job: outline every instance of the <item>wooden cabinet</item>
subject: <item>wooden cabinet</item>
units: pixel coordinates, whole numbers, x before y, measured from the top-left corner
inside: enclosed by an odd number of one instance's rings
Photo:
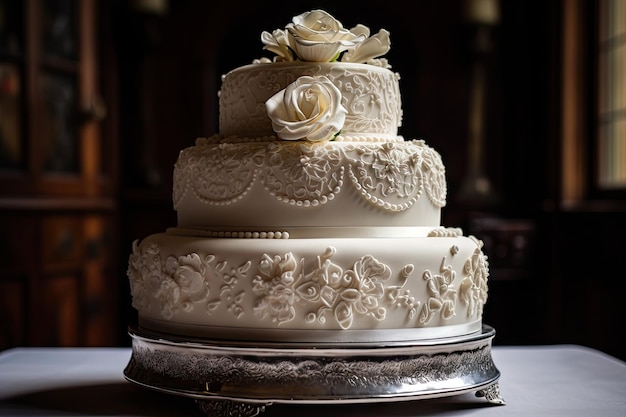
[[[117,239],[116,164],[116,139],[106,117],[106,106],[102,94],[102,78],[99,53],[106,34],[98,15],[99,3],[95,0],[0,0],[0,109],[0,349],[18,345],[73,346],[116,345],[118,270],[116,264]]]

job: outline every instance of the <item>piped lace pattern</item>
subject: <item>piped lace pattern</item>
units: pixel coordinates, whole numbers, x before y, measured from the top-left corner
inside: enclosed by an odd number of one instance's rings
[[[446,199],[445,169],[439,154],[420,140],[387,142],[383,143],[338,141],[318,143],[300,142],[238,140],[215,135],[209,138],[198,139],[196,145],[182,151],[175,165],[173,198],[175,210],[188,193],[193,193],[198,200],[210,205],[227,205],[235,203],[246,195],[256,181],[260,181],[268,193],[280,201],[295,206],[308,207],[324,204],[333,199],[350,183],[364,199],[382,209],[395,212],[409,209],[424,193],[435,207],[444,207]]]
[[[324,75],[342,91],[342,104],[348,112],[343,130],[347,134],[362,134],[366,132],[376,135],[396,135],[402,120],[402,109],[398,81],[399,75],[388,70],[369,65],[336,63],[281,63],[248,65],[233,71],[223,77],[223,82],[219,95],[220,132],[227,135],[260,135],[273,133],[271,122],[266,112],[265,101],[273,95],[302,76],[311,76]]]

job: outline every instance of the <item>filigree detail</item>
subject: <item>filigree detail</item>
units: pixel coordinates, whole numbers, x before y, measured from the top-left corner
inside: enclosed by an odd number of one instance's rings
[[[219,118],[220,132],[225,135],[260,136],[273,134],[271,122],[266,112],[265,101],[301,76],[325,76],[342,91],[341,105],[348,110],[343,130],[344,134],[396,135],[402,119],[402,111],[397,74],[377,67],[342,63],[311,63],[285,64],[276,63],[271,65],[261,64],[251,65],[239,68],[224,76],[219,97]]]
[[[157,303],[162,317],[166,319],[172,318],[174,314],[182,310],[188,312],[193,310],[197,304],[204,304],[208,314],[219,307],[224,299],[228,304],[227,309],[237,317],[241,316],[244,310],[241,304],[245,294],[243,290],[234,295],[233,290],[241,278],[245,278],[251,264],[247,262],[237,268],[228,268],[226,261],[218,263],[213,255],[209,255],[203,258],[196,253],[176,257],[172,256],[162,259],[159,246],[155,244],[147,245],[142,251],[135,240],[130,257],[127,272],[130,283],[133,308],[140,310],[148,309],[152,303]],[[209,300],[210,292],[209,283],[213,280],[223,282],[217,299]]]
[[[346,117],[346,130],[357,132],[383,133],[398,127],[388,122],[395,120],[397,109],[396,103],[392,102],[388,92],[394,92],[396,80],[378,76],[372,77],[373,73],[354,73],[346,69],[337,75],[333,74],[330,77],[343,93],[342,105],[349,111]]]
[[[455,278],[455,272],[450,265],[446,265],[446,256],[441,261],[440,274],[434,274],[430,271],[426,270],[423,275],[423,279],[427,281],[427,289],[430,296],[422,308],[419,319],[420,323],[427,324],[432,320],[436,313],[444,320],[449,320],[456,314],[455,311],[457,300],[457,293],[452,284]]]
[[[225,350],[219,341],[209,341],[191,346],[185,342],[163,342],[167,336],[156,339],[133,332],[132,356],[123,373],[130,381],[167,392],[191,396],[202,402],[219,401],[207,407],[214,417],[231,416],[238,408],[242,416],[257,412],[242,404],[253,404],[261,409],[275,402],[289,402],[295,404],[327,403],[330,399],[338,403],[345,399],[373,403],[440,396],[458,395],[469,390],[478,389],[477,396],[484,396],[494,404],[504,404],[497,385],[500,374],[491,355],[491,341],[494,331],[484,327],[482,334],[454,340],[444,339],[424,344],[380,348],[376,346],[355,349],[351,346],[276,346],[252,345],[230,346]],[[220,403],[231,401],[238,404]]]
[[[488,279],[489,273],[487,256],[482,252],[483,242],[472,236],[469,237],[476,242],[477,246],[471,257],[466,260],[463,271],[464,277],[460,285],[460,298],[468,307],[467,313],[468,317],[475,316],[481,317],[488,295]]]
[[[258,274],[252,279],[252,290],[258,297],[254,307],[254,314],[262,318],[270,317],[272,321],[280,324],[295,319],[295,314],[294,303],[295,295],[293,285],[299,270],[299,266],[297,261],[291,253],[287,253],[282,257],[279,256],[271,257],[265,253],[258,267]]]
[[[431,148],[425,145],[424,141],[413,141],[421,144],[423,151],[421,154],[422,160],[421,158],[422,164],[420,168],[424,178],[424,187],[429,198],[436,207],[443,207],[446,203],[446,191],[445,170],[440,154],[435,151]]]
[[[366,200],[382,209],[392,211],[402,211],[412,207],[425,189],[430,201],[438,207],[445,205],[446,191],[445,170],[438,154],[420,141],[406,142],[402,141],[379,144],[371,143],[328,142],[320,143],[292,142],[264,142],[224,143],[219,135],[205,140],[199,140],[195,146],[182,151],[174,171],[174,207],[177,208],[186,194],[191,192],[201,201],[207,204],[220,205],[233,204],[245,195],[258,177],[267,191],[281,201],[295,206],[306,207],[325,204],[341,192],[344,185],[344,172],[348,172],[352,184]]]
[[[222,400],[196,400],[199,409],[208,417],[254,417],[265,411],[266,404],[247,403],[238,401]]]
[[[410,275],[411,275],[415,267],[411,264],[407,264],[402,270],[400,274],[401,278],[401,285],[397,286],[388,286],[387,297],[390,302],[398,308],[403,308],[407,309],[409,321],[416,317],[421,306],[421,302],[413,297],[408,289],[404,288]]]
[[[227,310],[233,314],[238,318],[244,314],[244,309],[242,306],[242,302],[245,295],[245,291],[240,291],[235,294],[235,288],[241,280],[246,278],[251,266],[250,260],[236,268],[232,267],[229,269],[226,260],[215,264],[215,259],[214,255],[207,256],[214,265],[216,276],[221,277],[221,282],[223,283],[220,287],[219,298],[209,301],[206,306],[206,311],[210,314],[219,307],[223,299],[227,304]]]
[[[252,279],[253,290],[258,297],[254,310],[256,315],[262,318],[270,318],[279,324],[292,320],[295,316],[295,303],[312,306],[305,318],[306,323],[319,322],[323,324],[329,319],[333,320],[343,329],[350,329],[356,314],[370,316],[380,321],[386,317],[386,309],[381,306],[386,289],[383,283],[391,277],[391,269],[386,265],[376,260],[370,255],[365,255],[354,263],[352,269],[343,270],[340,266],[331,261],[336,249],[329,247],[324,254],[317,257],[317,265],[309,271],[305,270],[303,259],[299,261],[290,253],[272,258],[265,254],[259,266],[259,273]]]
[[[263,171],[263,181],[267,190],[273,195],[283,202],[305,206],[322,204],[334,198],[334,194],[339,192],[343,184],[342,156],[339,149],[332,149],[318,144],[302,143],[295,143],[291,146],[280,143],[270,143],[267,148],[267,163]]]
[[[171,318],[177,310],[192,311],[194,303],[206,300],[209,295],[209,286],[205,280],[208,269],[206,264],[196,253],[178,257],[170,256],[163,260],[158,245],[154,244],[148,245],[143,252],[140,248],[135,240],[129,260],[128,271],[130,282],[133,308],[141,309],[148,308],[152,301],[158,301],[162,317]]]
[[[230,266],[227,261],[220,261],[213,255],[201,256],[195,253],[162,259],[157,244],[147,244],[142,251],[135,241],[128,268],[134,307],[143,311],[156,302],[162,318],[171,319],[174,314],[192,311],[197,306],[203,306],[207,314],[212,315],[227,311],[238,319],[247,314],[252,314],[260,320],[269,320],[279,326],[297,319],[304,323],[332,328],[350,329],[358,316],[366,316],[382,322],[387,316],[389,308],[406,309],[408,322],[417,327],[428,326],[437,315],[443,321],[450,320],[456,313],[458,294],[454,284],[456,273],[443,256],[438,274],[427,269],[421,274],[429,296],[423,300],[417,300],[405,286],[415,269],[414,265],[408,264],[395,274],[389,266],[368,254],[362,256],[348,267],[338,265],[333,260],[337,250],[330,246],[310,263],[290,252],[279,254],[262,254],[258,261],[249,260],[238,266]],[[468,306],[468,317],[481,315],[487,294],[487,263],[478,241],[477,248],[465,262],[463,271],[464,277],[459,287],[461,300]],[[252,307],[245,307],[243,301],[249,297],[253,298]]]
[[[500,393],[499,384],[495,383],[486,388],[476,392],[476,397],[484,397],[489,403],[497,405],[505,405],[506,403]]]
[[[358,190],[368,200],[376,205],[392,211],[401,211],[411,207],[419,197],[423,189],[422,174],[419,168],[420,153],[407,153],[402,147],[398,147],[391,143],[355,146],[350,148],[350,177]]]
[[[177,381],[196,380],[210,381],[207,391],[213,386],[218,390],[224,386],[234,389],[244,389],[248,383],[253,382],[257,387],[278,385],[282,386],[313,387],[317,386],[336,387],[339,391],[350,385],[350,390],[361,388],[374,391],[377,387],[391,387],[399,384],[426,385],[430,381],[436,382],[466,375],[477,369],[490,370],[494,367],[489,343],[471,350],[432,354],[425,353],[386,358],[381,356],[345,358],[328,356],[323,358],[295,356],[286,355],[281,357],[256,358],[248,356],[223,354],[215,355],[196,355],[192,352],[157,350],[146,347],[134,346],[132,362],[134,373],[143,371],[139,367],[146,369],[155,377],[164,378],[170,383]]]
[[[243,146],[224,143],[217,146],[198,146],[194,148],[196,152],[182,151],[175,165],[174,178],[173,198],[176,203],[188,190],[192,191],[199,200],[209,204],[223,205],[230,204],[242,198],[250,189],[257,174],[257,168],[263,160],[261,152],[264,148],[257,146]],[[207,167],[210,167],[210,176],[207,176]]]

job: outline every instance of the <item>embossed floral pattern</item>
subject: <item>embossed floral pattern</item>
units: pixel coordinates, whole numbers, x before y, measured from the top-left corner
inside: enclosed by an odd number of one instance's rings
[[[306,316],[306,321],[310,323],[317,321],[324,324],[329,319],[334,320],[343,329],[351,328],[355,315],[366,315],[382,321],[385,317],[386,309],[379,304],[385,293],[384,282],[390,278],[391,274],[390,268],[376,260],[371,255],[367,255],[355,262],[352,269],[344,270],[330,260],[335,253],[335,248],[328,248],[326,252],[318,257],[318,267],[308,273],[303,270],[302,262],[297,262],[292,253],[288,253],[281,257],[264,256],[259,266],[259,274],[253,279],[253,290],[259,297],[254,309],[256,315],[263,318],[269,317],[279,324],[293,319],[295,315],[294,303],[306,303],[318,307],[310,310]]]
[[[444,256],[438,271],[426,270],[421,274],[427,297],[417,300],[406,286],[415,269],[414,265],[408,264],[395,273],[388,265],[366,253],[349,266],[341,266],[333,260],[338,250],[330,246],[312,262],[297,257],[291,252],[280,254],[263,254],[258,261],[249,260],[238,266],[230,266],[227,261],[218,261],[214,255],[201,256],[195,253],[179,256],[168,256],[162,260],[159,247],[153,243],[140,248],[135,241],[129,261],[128,270],[134,307],[141,311],[154,306],[164,319],[172,319],[175,315],[202,309],[209,315],[229,313],[237,319],[251,314],[261,321],[268,321],[278,326],[297,320],[314,327],[321,326],[351,329],[357,317],[366,317],[383,322],[391,309],[406,310],[406,325],[417,327],[442,324],[456,315],[457,303],[459,299],[467,306],[468,317],[480,317],[487,295],[488,264],[479,246],[464,263],[463,279],[457,289],[455,285],[456,273]]]
[[[188,310],[193,309],[193,302],[200,302],[206,300],[209,294],[209,288],[204,279],[206,272],[206,267],[198,255],[194,253],[188,255],[179,257],[169,256],[166,261],[165,269],[165,273],[172,277],[178,288],[176,289],[177,297],[180,301],[183,309]]]
[[[410,207],[417,201],[423,190],[423,180],[422,173],[419,168],[421,157],[421,147],[413,148],[419,152],[405,152],[404,146],[399,146],[395,144],[390,143],[380,146],[373,145],[354,147],[354,158],[349,166],[350,178],[363,197],[379,207],[394,211],[402,211]]]
[[[148,245],[143,252],[139,250],[136,240],[133,244],[133,250],[129,260],[128,277],[129,275],[134,308],[141,309],[149,307],[152,302],[158,303],[163,318],[171,318],[180,307],[187,312],[193,309],[194,303],[205,301],[209,294],[209,287],[205,281],[206,267],[202,260],[195,254],[179,257],[168,256],[166,260],[162,260],[159,247],[155,244]]]
[[[142,253],[139,249],[138,240],[135,240],[132,244],[132,251],[129,257],[127,275],[129,278],[130,287],[132,298],[132,306],[138,310],[142,310],[149,307],[149,298],[150,288],[148,288],[146,280],[144,279],[147,270],[146,257],[146,252]]]
[[[415,154],[408,158],[401,150],[388,144],[384,144],[375,155],[375,159],[371,165],[374,175],[380,182],[385,184],[381,189],[382,194],[386,196],[396,193],[399,197],[406,197],[414,194],[417,186],[416,182],[413,178],[418,177],[418,173]]]
[[[421,171],[423,172],[425,188],[429,198],[436,206],[443,207],[446,203],[446,190],[445,169],[440,155],[431,148],[428,147],[421,141],[424,151],[421,153],[422,161]]]
[[[446,258],[444,257],[441,263],[439,274],[434,274],[428,270],[424,272],[423,278],[427,283],[428,292],[430,296],[427,301],[423,306],[419,318],[420,323],[428,324],[433,318],[438,313],[442,320],[448,320],[455,315],[455,309],[457,301],[457,292],[453,287],[453,283],[455,279],[455,272],[450,265],[445,264]]]
[[[133,307],[139,310],[149,309],[152,303],[156,303],[163,318],[170,319],[179,311],[192,311],[196,306],[205,304],[208,315],[221,304],[224,297],[229,304],[227,309],[237,316],[244,313],[241,304],[244,292],[233,295],[232,290],[241,277],[245,275],[250,266],[248,263],[227,272],[224,271],[226,262],[217,263],[214,256],[210,255],[203,258],[194,253],[183,256],[168,256],[165,260],[161,258],[159,246],[153,243],[146,246],[141,250],[138,241],[134,241],[130,255],[127,273],[130,283]],[[219,282],[221,277],[222,284],[218,300],[208,300],[210,293],[209,281],[213,279]]]
[[[293,285],[295,279],[299,272],[299,265],[292,253],[288,253],[281,257],[279,256],[271,257],[265,253],[258,266],[258,273],[254,278],[252,282],[252,290],[259,296],[254,307],[254,311],[256,315],[262,318],[268,317],[273,321],[279,324],[285,322],[293,320],[295,316],[295,311],[293,304],[295,299]]]
[[[266,100],[302,76],[325,76],[342,91],[341,104],[348,112],[340,136],[359,140],[355,135],[389,139],[397,138],[397,129],[401,125],[403,112],[397,74],[389,73],[371,65],[355,66],[336,62],[335,64],[270,65],[251,65],[231,72],[224,78],[220,91],[219,101],[220,105],[219,117],[220,133],[229,136],[234,135],[253,138],[274,135],[271,120],[267,115]]]
[[[244,146],[224,146],[213,143],[221,138],[216,136],[183,151],[174,173],[174,205],[176,209],[186,193],[191,192],[200,200],[208,204],[232,204],[244,196],[252,186],[258,174],[266,189],[280,201],[301,206],[324,204],[341,192],[344,185],[344,173],[347,169],[353,184],[363,197],[380,208],[392,211],[401,211],[411,207],[425,190],[430,201],[438,207],[445,205],[446,194],[445,170],[438,154],[420,141],[387,143],[382,146],[374,144],[362,144],[358,146],[330,142],[316,143],[300,142],[286,143],[268,142],[251,143]],[[236,166],[226,163],[214,165],[206,163],[207,155],[229,161],[237,159],[240,163]],[[224,186],[222,179],[230,178],[239,185]],[[240,155],[244,148],[248,155]]]
[[[468,307],[468,317],[475,316],[481,316],[483,311],[483,307],[487,300],[488,294],[488,278],[489,274],[487,257],[482,251],[483,242],[473,237],[469,237],[477,242],[477,247],[473,254],[465,263],[463,272],[464,278],[460,286],[460,295],[461,299]]]
[[[252,184],[256,173],[255,167],[263,159],[258,153],[260,149],[252,147],[236,147],[226,144],[219,146],[198,146],[194,148],[201,152],[196,153],[183,150],[180,154],[174,169],[174,181],[173,198],[176,202],[190,187],[200,200],[212,204],[229,204],[247,192]],[[211,176],[206,176],[206,170],[210,168]],[[184,172],[186,177],[182,179],[178,177]],[[182,171],[180,167],[186,167]],[[184,187],[178,186],[184,183]]]
[[[284,146],[272,142],[267,149],[268,163],[263,171],[262,179],[267,189],[280,200],[289,203],[295,202],[304,206],[322,204],[333,198],[334,194],[338,191],[343,183],[342,164],[341,153],[337,150],[329,150],[325,147],[300,143],[293,146]]]

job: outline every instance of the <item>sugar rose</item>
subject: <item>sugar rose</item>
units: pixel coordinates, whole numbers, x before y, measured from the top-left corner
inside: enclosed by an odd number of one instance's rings
[[[301,60],[305,61],[320,62],[329,62],[337,59],[340,53],[354,47],[365,39],[364,35],[360,33],[356,33],[344,28],[342,24],[332,16],[323,10],[313,10],[294,17],[291,23],[286,26],[286,30],[291,37],[289,40],[290,45]]]
[[[311,141],[320,141],[332,139],[339,133],[344,124],[347,111],[341,104],[342,96],[340,91],[326,76],[302,76],[266,101],[267,113],[271,120],[273,129],[279,138],[286,140],[296,140],[305,139]]]
[[[338,61],[342,62],[365,63],[386,68],[390,68],[387,60],[380,57],[388,52],[390,48],[390,33],[382,28],[377,34],[370,36],[370,29],[366,26],[359,24],[348,30],[336,19],[324,10],[314,10],[293,17],[292,22],[285,26],[285,30],[277,29],[271,32],[263,31],[261,35],[261,40],[264,45],[264,49],[276,54],[272,61],[281,62],[304,61],[309,62],[331,62]],[[258,60],[258,62],[271,62],[270,60],[264,61]]]

